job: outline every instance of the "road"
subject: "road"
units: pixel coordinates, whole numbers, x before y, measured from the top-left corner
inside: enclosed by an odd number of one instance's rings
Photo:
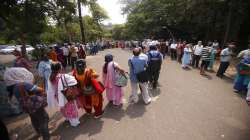
[[[243,97],[234,93],[232,87],[232,81],[228,79],[223,80],[216,77],[214,73],[209,73],[208,77],[200,76],[198,70],[192,69],[187,71],[182,69],[180,65],[175,61],[171,61],[169,58],[164,61],[161,72],[160,79],[160,87],[156,90],[150,92],[154,102],[146,106],[141,100],[138,104],[129,104],[127,101],[131,91],[130,86],[123,89],[125,94],[123,107],[119,108],[110,106],[107,106],[107,101],[105,97],[105,113],[101,119],[94,119],[93,117],[84,115],[81,118],[81,125],[76,128],[72,128],[65,122],[61,121],[58,127],[52,134],[60,134],[63,140],[250,140],[250,109],[247,105]],[[90,56],[87,60],[89,66],[97,70],[98,74],[101,72],[105,54],[110,53],[114,54],[114,60],[118,62],[123,68],[128,69],[127,62],[128,58],[132,55],[128,50],[115,49],[111,50],[106,50],[95,56]]]

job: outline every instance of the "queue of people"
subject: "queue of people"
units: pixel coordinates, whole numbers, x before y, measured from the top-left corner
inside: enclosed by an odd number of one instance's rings
[[[110,105],[119,106],[123,106],[123,88],[127,86],[128,80],[127,72],[114,60],[114,56],[110,54],[105,55],[102,70],[102,75],[98,74],[94,69],[87,66],[85,49],[83,45],[78,46],[65,44],[62,48],[58,47],[50,48],[49,52],[43,54],[37,70],[42,80],[43,86],[39,86],[34,82],[38,82],[32,76],[26,77],[33,74],[31,72],[31,67],[26,59],[21,56],[20,52],[15,51],[16,58],[13,70],[7,75],[13,75],[18,77],[6,76],[4,81],[8,82],[8,90],[11,96],[15,96],[19,102],[24,112],[28,113],[30,117],[32,125],[35,129],[38,135],[42,136],[43,140],[48,140],[52,139],[56,140],[61,138],[58,136],[50,137],[49,130],[49,116],[44,107],[51,109],[57,109],[69,123],[72,127],[76,127],[81,123],[79,119],[80,117],[79,109],[84,110],[86,114],[91,115],[93,111],[94,118],[99,118],[104,114],[103,105],[104,100],[103,93],[106,89],[106,97]],[[209,42],[204,46],[200,40],[195,47],[190,43],[179,41],[167,42],[165,43],[156,41],[152,41],[146,44],[134,48],[132,52],[132,57],[128,59],[129,76],[131,87],[131,92],[129,99],[130,104],[139,102],[138,89],[141,91],[142,98],[146,106],[153,101],[148,89],[156,90],[159,83],[158,81],[165,54],[169,54],[173,60],[180,62],[183,69],[188,69],[190,65],[195,68],[200,68],[200,75],[206,75],[205,71],[213,68],[219,46],[217,42]],[[243,91],[248,91],[247,101],[250,105],[250,74],[250,48],[241,52],[238,56],[241,60],[237,67],[237,74],[234,87],[238,92]],[[216,76],[222,78],[230,63],[233,53],[234,43],[228,43],[227,47],[220,52],[220,65]],[[19,76],[16,73],[25,71],[28,74]],[[71,71],[66,73],[67,66],[71,66]],[[15,68],[23,68],[20,71]],[[101,77],[102,80],[97,79]]]
[[[51,136],[49,133],[49,117],[46,108],[60,111],[65,120],[73,127],[77,127],[80,123],[79,109],[85,110],[86,114],[91,115],[94,109],[94,118],[99,118],[104,114],[103,105],[104,98],[103,93],[106,89],[106,97],[110,105],[118,106],[118,107],[123,105],[123,87],[127,86],[129,76],[132,88],[129,99],[130,103],[137,103],[139,99],[137,91],[138,87],[142,93],[143,100],[146,105],[151,103],[151,98],[148,89],[151,87],[156,90],[158,82],[163,56],[157,49],[158,44],[152,43],[148,51],[142,48],[135,48],[133,51],[133,55],[128,61],[129,71],[129,75],[118,63],[114,61],[114,56],[110,54],[105,55],[103,68],[102,69],[102,80],[99,80],[100,75],[92,68],[88,67],[85,59],[79,53],[80,48],[73,45],[69,46],[65,45],[62,47],[56,46],[50,49],[41,56],[41,60],[38,62],[37,71],[40,79],[36,79],[31,71],[34,71],[29,64],[28,60],[21,56],[20,52],[14,51],[17,58],[15,62],[19,61],[19,63],[15,63],[14,67],[8,69],[7,75],[4,80],[9,83],[8,86],[8,90],[11,96],[9,97],[15,96],[23,112],[29,114],[32,125],[39,136],[40,136],[45,140],[53,139],[54,140],[60,139],[60,136]],[[67,66],[71,66],[72,70],[68,73],[66,71]]]

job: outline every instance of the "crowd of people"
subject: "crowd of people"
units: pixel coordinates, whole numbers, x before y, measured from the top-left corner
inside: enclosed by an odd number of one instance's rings
[[[171,57],[171,60],[176,61],[180,63],[183,69],[190,69],[190,67],[197,69],[199,68],[201,75],[207,76],[206,71],[215,71],[214,64],[218,58],[220,63],[216,75],[217,77],[222,78],[226,76],[224,75],[228,68],[231,62],[234,55],[234,50],[236,47],[234,42],[227,43],[225,47],[221,47],[216,39],[214,42],[208,41],[206,45],[203,45],[202,41],[198,41],[197,45],[194,45],[185,41],[178,40],[178,41],[173,40],[169,39],[171,40],[165,42],[161,41],[156,41],[157,47],[163,56],[168,55]],[[242,94],[247,93],[246,101],[250,105],[250,43],[247,49],[240,52],[237,57],[240,61],[236,66],[236,75],[234,81],[234,85],[233,87],[236,93]],[[140,46],[146,50],[150,45],[145,40]]]
[[[159,84],[158,81],[162,64],[166,55],[169,55],[173,61],[175,60],[180,63],[183,69],[190,69],[190,65],[194,68],[200,68],[200,75],[206,75],[206,70],[212,70],[217,56],[220,56],[220,65],[216,75],[222,79],[230,63],[233,53],[234,43],[228,43],[227,47],[221,50],[217,41],[207,43],[207,45],[203,45],[202,41],[198,41],[197,45],[193,45],[184,41],[177,41],[173,40],[168,42],[156,41],[146,41],[134,46],[132,52],[132,57],[128,59],[129,73],[115,61],[112,54],[105,54],[101,77],[94,69],[87,66],[86,59],[86,45],[78,44],[65,44],[61,47],[58,46],[50,47],[48,52],[44,51],[42,57],[37,66],[37,70],[32,69],[31,65],[25,57],[18,51],[14,51],[14,55],[17,57],[14,63],[14,67],[5,70],[7,74],[4,78],[11,98],[13,95],[19,101],[22,111],[28,113],[31,119],[32,124],[36,131],[44,140],[55,139],[59,139],[59,136],[51,137],[49,133],[49,117],[45,109],[46,106],[49,109],[56,109],[61,112],[65,119],[73,127],[77,127],[80,123],[79,109],[84,110],[86,114],[91,115],[94,109],[93,117],[100,118],[103,114],[103,93],[106,89],[106,97],[109,104],[119,107],[123,105],[123,88],[127,86],[128,80],[130,78],[131,92],[129,99],[130,104],[139,102],[138,89],[141,91],[142,98],[146,106],[150,104],[152,99],[148,89],[156,90]],[[238,92],[247,90],[250,86],[250,48],[241,52],[238,57],[242,59],[237,66],[237,74],[234,87]],[[34,71],[38,71],[39,77],[37,80],[33,75]],[[250,101],[250,90],[247,97],[248,104]],[[38,85],[38,79],[42,79],[42,84]],[[72,70],[66,70],[69,65]]]

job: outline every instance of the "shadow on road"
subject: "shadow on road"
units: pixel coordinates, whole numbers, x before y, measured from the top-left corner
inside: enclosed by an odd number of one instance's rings
[[[125,111],[122,107],[122,106],[119,107],[111,105],[112,104],[108,104],[105,108],[105,110],[104,108],[105,112],[103,116],[104,118],[108,118],[113,119],[117,121],[120,121],[122,118],[123,117],[126,115]]]
[[[87,134],[89,137],[96,134],[101,132],[103,125],[104,122],[100,119],[94,119],[93,116],[91,116],[84,114],[80,119],[81,124],[79,126],[75,127],[70,126],[69,122],[66,122],[66,121],[60,124],[56,130],[56,131],[53,132],[52,135],[59,135],[61,136],[61,140],[72,140],[78,137],[78,136]]]
[[[142,117],[146,110],[145,107],[146,107],[143,101],[142,100],[141,98],[140,101],[136,104],[129,104],[125,111],[125,112],[130,118],[134,119],[140,117]]]
[[[211,75],[206,74],[201,76],[204,77],[208,79],[208,80],[212,80],[213,79]]]

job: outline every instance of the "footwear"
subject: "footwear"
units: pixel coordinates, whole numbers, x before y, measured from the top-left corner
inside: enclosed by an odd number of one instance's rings
[[[99,115],[95,115],[94,118],[97,119],[101,118],[104,112],[103,110],[102,113]]]
[[[145,105],[148,105],[152,102],[150,100],[149,102],[145,103]]]

